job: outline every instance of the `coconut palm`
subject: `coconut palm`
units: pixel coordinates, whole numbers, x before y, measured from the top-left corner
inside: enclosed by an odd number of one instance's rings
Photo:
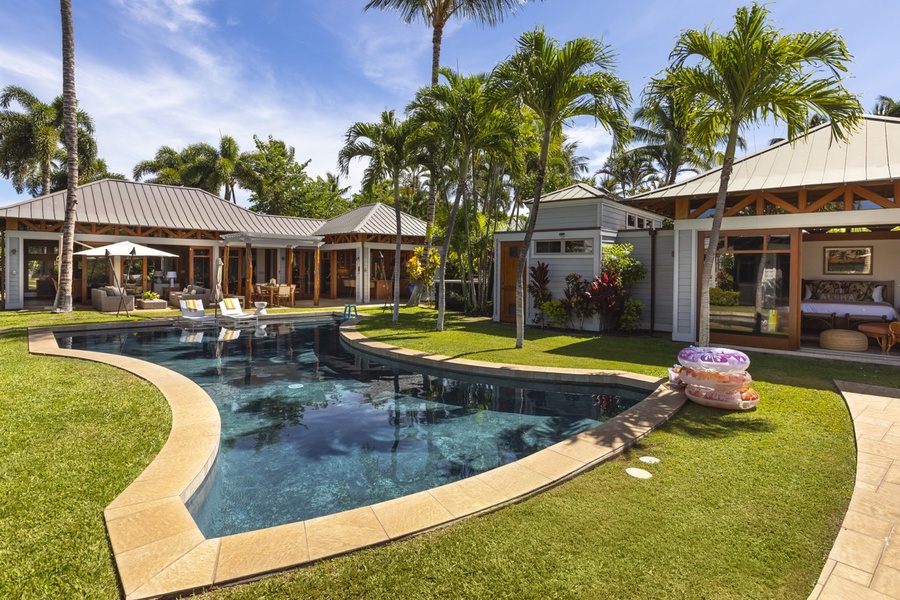
[[[476,150],[490,149],[511,155],[514,132],[507,118],[489,102],[486,96],[486,75],[463,76],[448,68],[441,68],[440,73],[447,83],[421,88],[407,110],[416,126],[431,126],[445,138],[448,154],[456,162],[456,193],[451,209],[440,258],[440,289],[438,303],[437,331],[443,331],[446,300],[445,286],[446,272],[451,240],[461,202],[468,182],[471,158]]]
[[[610,154],[601,168],[597,170],[596,174],[605,176],[601,179],[601,186],[626,198],[655,187],[658,180],[658,171],[654,166],[648,153],[642,152],[638,149]]]
[[[27,187],[39,195],[51,193],[51,173],[67,159],[62,147],[64,124],[64,96],[58,96],[49,104],[42,102],[24,88],[10,85],[4,88],[0,96],[0,158],[0,174],[11,180],[16,190],[20,193]],[[93,138],[94,126],[91,118],[85,111],[76,111],[76,125],[78,132],[79,154],[83,162],[88,162],[96,158],[96,143]],[[23,108],[21,112],[9,109],[14,103]]]
[[[446,25],[452,17],[472,20],[478,23],[493,26],[501,22],[507,12],[512,12],[526,1],[524,0],[371,0],[364,6],[365,11],[371,8],[395,10],[399,11],[404,22],[409,23],[420,21],[432,28],[432,43],[433,47],[432,58],[431,85],[437,85],[439,76],[440,55],[443,32]]]
[[[542,138],[533,203],[523,244],[524,249],[530,248],[538,213],[551,139],[554,133],[560,132],[565,122],[577,116],[593,116],[598,124],[613,133],[615,148],[619,148],[631,136],[626,112],[630,97],[627,83],[614,75],[612,54],[609,47],[592,38],[577,38],[561,45],[539,28],[520,36],[515,54],[495,68],[490,79],[493,98],[511,98],[530,109],[542,127]],[[516,348],[522,348],[524,343],[524,289],[522,283],[526,262],[527,249],[519,257],[517,279],[517,333]]]
[[[234,189],[236,185],[236,178],[235,174],[240,158],[240,153],[237,143],[231,136],[221,135],[218,149],[206,143],[198,143],[188,146],[183,152],[184,163],[182,169],[181,176],[184,185],[200,188],[218,196],[224,187],[224,200],[237,202],[234,196]]]
[[[54,304],[56,312],[72,312],[73,259],[78,177],[78,159],[79,113],[77,106],[75,79],[74,35],[71,0],[60,0],[62,34],[63,74],[63,98],[62,113],[64,142],[67,154],[67,167],[68,175],[65,212],[62,230],[61,256],[59,271],[59,283]]]
[[[660,184],[665,186],[674,184],[681,173],[690,172],[696,173],[710,168],[719,162],[719,158],[712,147],[702,148],[696,144],[689,143],[689,132],[684,124],[687,120],[680,113],[691,109],[678,105],[672,97],[647,99],[634,115],[635,124],[633,126],[635,140],[644,144],[634,149],[644,155],[656,164],[660,173]],[[739,147],[744,148],[743,140],[739,140]]]
[[[369,162],[364,174],[362,183],[367,189],[388,177],[392,181],[396,226],[395,264],[393,278],[393,313],[392,322],[399,322],[400,275],[402,266],[401,251],[401,205],[400,186],[401,174],[414,163],[412,159],[414,153],[409,140],[415,128],[409,120],[398,121],[393,110],[382,112],[380,122],[374,123],[356,122],[348,129],[343,148],[339,151],[338,164],[341,175],[347,176],[350,161],[355,158],[368,158]]]
[[[717,247],[729,181],[741,128],[770,118],[786,125],[788,139],[794,139],[807,128],[811,114],[821,114],[831,121],[832,135],[843,140],[862,112],[858,99],[844,88],[840,77],[851,57],[842,38],[834,32],[820,32],[783,34],[771,25],[768,8],[756,4],[736,10],[733,29],[724,35],[710,30],[688,30],[681,34],[670,56],[671,63],[664,75],[652,80],[648,96],[660,100],[669,97],[697,108],[681,118],[699,143],[710,145],[725,132],[726,141],[720,182],[708,248]],[[709,286],[716,257],[715,251],[706,254],[703,266],[698,340],[702,346],[709,343]]]
[[[877,101],[873,109],[873,114],[895,117],[900,117],[900,102],[886,96],[879,96]]]
[[[183,154],[164,144],[158,149],[153,159],[139,162],[133,169],[133,178],[137,181],[145,180],[150,183],[179,186],[183,185],[182,176],[185,162]],[[154,177],[146,177],[151,174]]]

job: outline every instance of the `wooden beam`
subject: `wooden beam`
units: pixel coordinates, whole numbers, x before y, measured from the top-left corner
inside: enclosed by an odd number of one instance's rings
[[[787,212],[793,214],[799,212],[799,209],[786,201],[780,198],[769,192],[764,192],[762,195],[763,198],[770,203],[781,208]]]
[[[897,206],[886,198],[870,190],[858,185],[850,186],[854,194],[872,202],[883,208],[894,208]]]
[[[253,276],[252,257],[252,245],[248,242],[245,246],[246,275],[245,292],[246,303],[248,307],[252,306]]]
[[[675,207],[674,220],[683,220],[689,218],[690,210],[690,203],[689,199],[685,198],[677,198],[675,201]]]
[[[765,199],[761,193],[755,193],[754,196],[756,200],[756,215],[761,216],[765,214]]]
[[[751,195],[745,198],[725,211],[724,216],[729,217],[733,216],[748,206],[756,201],[755,195]]]
[[[288,247],[286,250],[287,255],[286,260],[286,267],[287,271],[286,280],[288,285],[293,285],[293,271],[294,255],[294,251],[292,247]],[[293,298],[292,301],[293,304]]]
[[[844,190],[844,210],[849,211],[853,210],[853,203],[854,195],[851,186],[846,186]]]
[[[805,212],[810,213],[815,212],[843,194],[843,187],[839,187],[832,190],[822,197],[811,204],[808,204]]]
[[[806,212],[807,206],[807,189],[802,189],[798,191],[798,203],[797,207],[801,213]]]
[[[714,197],[709,199],[704,202],[696,209],[690,212],[688,216],[689,219],[696,219],[708,210],[714,207],[716,202],[716,198]]]
[[[314,306],[319,306],[320,293],[321,289],[321,283],[320,276],[321,250],[319,246],[315,247],[314,268],[314,295],[313,300]]]

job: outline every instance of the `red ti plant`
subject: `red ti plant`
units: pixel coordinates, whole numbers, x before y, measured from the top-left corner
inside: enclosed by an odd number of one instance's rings
[[[622,288],[618,276],[614,274],[603,273],[595,277],[585,292],[585,296],[593,306],[600,319],[601,332],[610,329],[615,324],[624,307],[622,300]]]

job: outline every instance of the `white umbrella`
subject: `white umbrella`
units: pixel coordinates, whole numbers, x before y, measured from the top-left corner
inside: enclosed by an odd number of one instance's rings
[[[215,315],[218,316],[218,304],[223,298],[222,280],[223,278],[223,269],[224,263],[221,257],[217,257],[215,261],[214,286],[212,292],[211,302],[215,305]]]
[[[73,253],[75,255],[99,257],[104,256],[108,258],[110,265],[110,270],[113,272],[116,289],[120,287],[117,275],[112,260],[112,256],[126,257],[177,257],[178,255],[155,249],[127,241],[123,241],[104,246],[98,247]],[[124,296],[121,295],[117,312],[117,317],[122,307],[124,307],[127,316],[130,316],[125,300]],[[129,260],[129,276],[130,272],[131,263]]]

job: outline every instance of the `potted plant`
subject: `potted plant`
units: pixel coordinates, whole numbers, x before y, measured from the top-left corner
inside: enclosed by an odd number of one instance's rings
[[[153,291],[147,290],[149,291],[144,291],[141,296],[142,301],[143,300],[155,300],[160,298],[159,294]]]

